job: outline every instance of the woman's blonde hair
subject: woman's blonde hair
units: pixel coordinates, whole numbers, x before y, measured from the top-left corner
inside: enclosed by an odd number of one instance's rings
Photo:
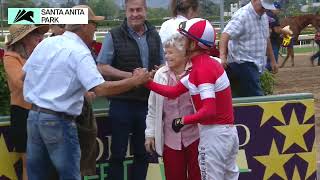
[[[174,34],[168,38],[164,43],[163,41],[163,47],[174,47],[181,51],[184,51],[185,49],[185,42],[186,40],[184,36],[179,33],[176,33]]]

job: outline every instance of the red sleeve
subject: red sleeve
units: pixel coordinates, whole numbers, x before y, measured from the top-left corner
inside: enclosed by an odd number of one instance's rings
[[[179,83],[175,86],[162,85],[154,82],[153,81],[149,81],[145,86],[149,89],[163,96],[173,99],[188,91],[188,90],[179,80]]]
[[[213,119],[216,114],[216,105],[215,98],[210,98],[202,100],[202,107],[194,114],[186,116],[183,117],[184,121],[184,124],[192,124],[199,123],[203,120],[208,119]]]

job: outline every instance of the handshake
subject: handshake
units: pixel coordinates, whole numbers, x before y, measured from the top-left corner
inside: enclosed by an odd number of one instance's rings
[[[160,67],[159,66],[155,66],[153,70],[149,72],[146,68],[136,68],[132,73],[132,77],[131,77],[135,85],[135,87],[139,87],[138,86],[146,84],[149,80],[152,80],[155,73]]]
[[[131,79],[132,79],[135,86],[136,87],[141,86],[139,85],[144,85],[146,83],[150,80],[152,79],[149,72],[144,68],[139,68],[135,69],[132,73],[132,75]]]

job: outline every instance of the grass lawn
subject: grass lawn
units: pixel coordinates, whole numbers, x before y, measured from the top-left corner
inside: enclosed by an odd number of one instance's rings
[[[98,42],[103,42],[104,38],[105,37],[97,37],[96,40]]]
[[[298,54],[301,53],[299,54],[315,52],[318,50],[318,46],[313,46],[315,47],[295,47],[294,50],[295,54]],[[286,54],[286,50],[285,48],[281,48],[280,51],[281,54]]]
[[[295,53],[308,53],[314,51],[312,52],[316,52],[318,48],[317,46],[312,47],[314,48],[310,47],[306,47],[296,48],[294,49]]]

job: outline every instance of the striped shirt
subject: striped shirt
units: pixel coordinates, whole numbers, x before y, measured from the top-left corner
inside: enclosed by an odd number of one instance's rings
[[[186,92],[190,93],[196,112],[196,113],[184,116],[183,115],[184,124],[192,124],[199,123],[203,125],[222,124],[234,124],[234,120],[233,111],[231,90],[229,80],[224,69],[218,61],[214,60],[207,54],[199,54],[191,57],[192,67],[189,74],[183,77],[177,85],[173,86],[164,85],[151,81],[146,84],[146,87],[155,92],[163,96],[171,98],[175,98]]]
[[[187,147],[194,142],[199,139],[199,132],[197,124],[193,124],[187,125],[181,129],[179,133],[174,132],[172,128],[172,120],[176,118],[182,117],[190,114],[194,114],[194,109],[191,98],[189,93],[186,92],[175,99],[165,98],[163,102],[163,121],[164,141],[165,145],[166,145],[172,149],[177,150],[182,150],[182,146]],[[175,86],[178,82],[174,74],[170,69],[166,73],[168,80],[168,86]],[[186,65],[185,72],[182,74],[188,73],[188,69]]]
[[[230,21],[224,30],[225,33],[229,34],[230,38],[228,45],[228,63],[235,62],[239,63],[246,62],[254,62],[257,66],[261,72],[266,63],[267,42],[269,35],[269,29],[268,18],[266,14],[261,15],[257,14],[253,7],[252,3],[248,3],[247,5],[241,8],[235,13]]]
[[[200,54],[195,56],[191,58],[192,64],[192,69],[189,75],[185,76],[180,80],[183,85],[188,89],[193,101],[196,110],[198,114],[205,113],[199,110],[204,107],[203,100],[212,98],[213,100],[215,109],[210,109],[210,111],[214,111],[216,112],[213,116],[202,119],[196,119],[194,115],[184,116],[184,124],[191,124],[197,121],[202,125],[217,124],[233,124],[234,122],[232,102],[230,83],[226,73],[223,68],[219,62],[211,59],[208,55],[204,54]]]

